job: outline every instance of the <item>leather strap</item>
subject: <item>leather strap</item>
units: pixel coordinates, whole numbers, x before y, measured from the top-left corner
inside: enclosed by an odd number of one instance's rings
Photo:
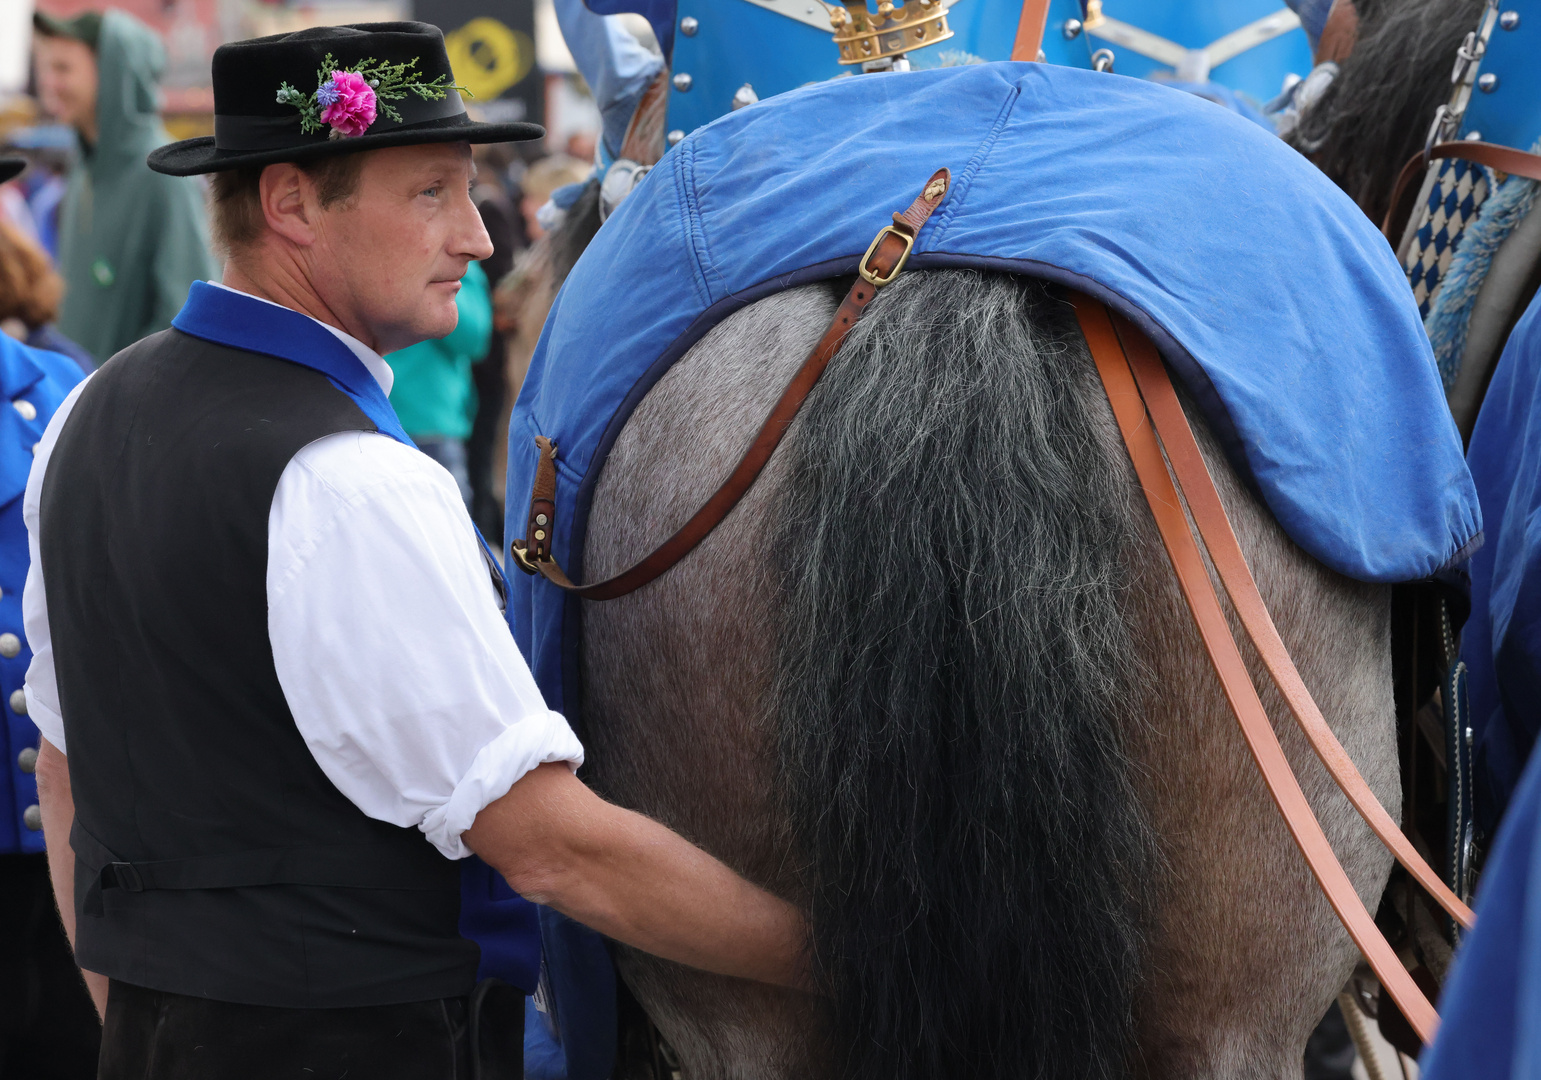
[[[1049,6],[1049,0],[1024,0],[1021,11],[1010,59],[1014,61],[1036,61],[1039,55],[1046,26]]]
[[[1341,63],[1351,55],[1357,43],[1358,13],[1352,0],[1334,0],[1331,6],[1319,37],[1312,63],[1319,64],[1330,61]]]
[[[1381,231],[1395,247],[1413,207],[1401,206],[1408,187],[1434,159],[1462,159],[1481,164],[1500,172],[1533,180],[1541,180],[1541,156],[1498,144],[1464,140],[1436,144],[1425,153],[1417,154],[1404,165],[1393,188]]]
[[[1235,604],[1249,633],[1258,632],[1258,649],[1309,736],[1320,715],[1314,704],[1306,709],[1295,693],[1309,700],[1267,614],[1227,521],[1223,531],[1213,519],[1224,512],[1184,416],[1179,430],[1171,411],[1182,412],[1154,347],[1134,325],[1112,314],[1099,302],[1078,294],[1074,299],[1077,316],[1181,588],[1221,685],[1270,794],[1329,903],[1382,983],[1424,1042],[1430,1043],[1439,1023],[1437,1014],[1374,923],[1335,856],[1283,752],[1227,622],[1163,453],[1165,448],[1202,531],[1212,559],[1229,593],[1245,598]],[[1354,779],[1345,780],[1333,765],[1353,767],[1329,730],[1317,751],[1353,800]],[[1370,804],[1378,805],[1354,769],[1353,776]],[[1152,388],[1151,398],[1140,396],[1144,385]]]
[[[932,175],[917,198],[905,211],[893,214],[893,224],[880,230],[859,266],[859,276],[844,299],[828,329],[793,378],[732,474],[683,527],[645,558],[623,572],[601,582],[580,586],[569,579],[551,555],[551,526],[556,520],[556,447],[539,435],[535,441],[540,452],[525,540],[512,543],[513,560],[528,573],[537,572],[562,589],[588,600],[610,600],[629,594],[665,573],[697,546],[723,520],[755,482],[827,366],[878,290],[893,280],[902,269],[920,229],[944,198],[950,185],[950,171],[944,167]]]
[[[1118,325],[1119,337],[1145,403],[1204,545],[1227,593],[1259,655],[1320,760],[1381,842],[1456,921],[1469,930],[1474,924],[1474,914],[1431,869],[1378,800],[1326,722],[1300,676],[1266,608],[1229,521],[1172,384],[1153,344],[1126,322]]]
[[[633,161],[645,166],[655,165],[665,150],[665,126],[670,80],[669,68],[664,67],[642,95],[625,132],[619,158]]]

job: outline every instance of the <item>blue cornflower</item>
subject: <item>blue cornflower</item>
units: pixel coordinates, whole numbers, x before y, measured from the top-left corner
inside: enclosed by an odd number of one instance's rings
[[[335,85],[335,73],[325,83],[321,84],[316,93],[317,104],[323,109],[328,108],[336,102],[339,93]]]

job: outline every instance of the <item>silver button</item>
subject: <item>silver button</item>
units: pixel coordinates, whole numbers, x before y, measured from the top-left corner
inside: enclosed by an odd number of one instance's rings
[[[21,642],[18,635],[7,632],[0,635],[0,657],[13,658],[19,654],[21,647]]]
[[[24,773],[31,774],[35,772],[39,752],[37,748],[28,747],[19,752],[17,760],[18,768]]]
[[[679,129],[675,129],[668,132],[666,138],[668,145],[671,147],[678,144],[685,136],[685,132]]]
[[[42,830],[42,817],[40,808],[36,803],[27,807],[23,813],[23,823],[30,830],[35,832]]]
[[[1517,29],[1520,24],[1520,15],[1518,11],[1511,10],[1502,12],[1499,18],[1499,24],[1504,30],[1509,31]]]
[[[687,16],[680,20],[680,29],[682,34],[687,37],[692,37],[696,35],[699,29],[699,22],[695,17]]]
[[[30,421],[35,420],[37,415],[37,409],[31,402],[21,399],[16,399],[11,403],[23,420]]]
[[[681,92],[689,92],[693,85],[693,77],[688,73],[681,72],[673,75],[672,80],[672,84],[676,91]]]
[[[40,441],[38,442],[34,442],[30,448],[30,452],[35,455],[40,445]]]
[[[23,689],[17,689],[10,694],[9,703],[11,710],[19,715],[27,716],[27,703],[25,694]]]

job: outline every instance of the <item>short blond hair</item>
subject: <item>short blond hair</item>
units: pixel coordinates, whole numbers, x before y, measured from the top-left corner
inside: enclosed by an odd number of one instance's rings
[[[227,258],[249,248],[261,237],[266,224],[260,200],[260,181],[264,166],[252,166],[213,173],[210,177],[210,224],[212,240],[217,250]],[[294,163],[316,183],[322,207],[326,208],[354,197],[358,189],[364,152],[329,156],[315,161]]]

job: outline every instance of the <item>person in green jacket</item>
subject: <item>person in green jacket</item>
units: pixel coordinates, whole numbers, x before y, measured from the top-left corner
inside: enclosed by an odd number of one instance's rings
[[[210,252],[202,191],[196,180],[152,173],[145,161],[148,151],[171,141],[160,120],[158,82],[165,65],[165,49],[153,30],[126,12],[111,10],[60,21],[39,13],[34,16],[34,56],[38,91],[45,111],[77,130],[81,157],[70,175],[60,213],[58,261],[67,286],[57,327],[101,362],[139,339],[169,327],[194,280],[217,278],[220,270]]]
[[[492,306],[488,278],[478,262],[470,262],[457,295],[458,321],[455,329],[443,338],[428,340],[385,356],[395,377],[388,397],[409,436],[423,451],[443,465],[454,478],[468,507],[472,496],[464,444],[471,431],[477,405],[470,367],[486,357],[492,334]]]

